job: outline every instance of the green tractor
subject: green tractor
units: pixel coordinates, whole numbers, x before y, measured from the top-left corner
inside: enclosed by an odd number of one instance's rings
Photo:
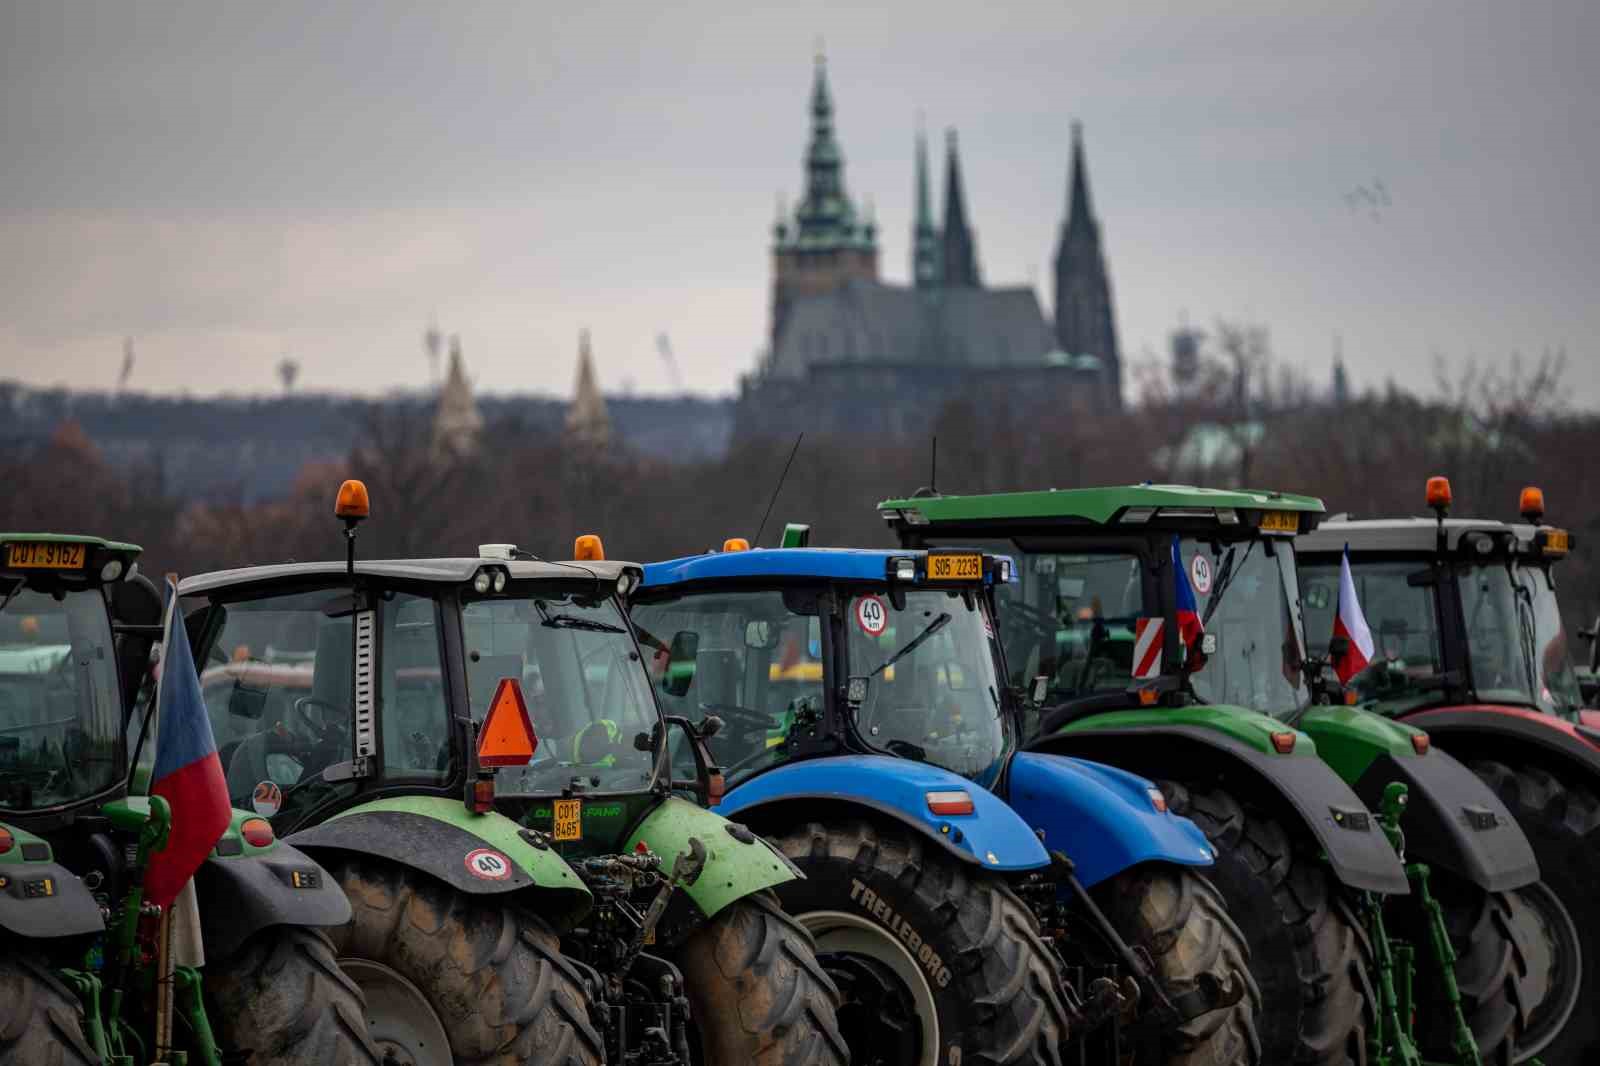
[[[797,876],[787,859],[748,831],[671,793],[679,785],[716,801],[723,781],[707,757],[694,781],[672,781],[666,751],[674,728],[704,753],[698,727],[662,718],[620,597],[641,579],[639,569],[592,557],[576,563],[543,562],[508,545],[488,545],[469,558],[356,561],[355,531],[369,510],[365,487],[347,481],[336,503],[349,546],[345,561],[261,566],[188,577],[178,589],[232,794],[265,814],[289,840],[322,860],[351,901],[354,920],[332,933],[339,963],[367,995],[369,1029],[389,1062],[433,1066],[452,1063],[657,1066],[832,1065],[847,1061],[835,1016],[838,991],[817,963],[809,935],[778,908],[770,889]]]
[[[879,507],[906,547],[965,546],[1017,557],[1016,582],[995,594],[1012,684],[1036,697],[1033,749],[1109,762],[1157,780],[1176,809],[1197,821],[1220,851],[1213,875],[1245,933],[1265,1000],[1260,1019],[1265,1061],[1327,1064],[1515,1061],[1522,1026],[1546,992],[1550,966],[1531,916],[1513,891],[1539,878],[1532,850],[1498,798],[1461,765],[1430,747],[1426,733],[1350,707],[1315,700],[1322,664],[1308,659],[1296,577],[1294,536],[1317,525],[1321,502],[1304,496],[1141,485],[1118,488],[892,500]],[[1406,855],[1399,821],[1403,811],[1413,846]]]
[[[263,1066],[314,1061],[339,1066],[377,1066],[378,1054],[366,1036],[360,992],[338,969],[323,928],[347,922],[351,908],[328,874],[304,853],[274,837],[270,825],[252,811],[236,810],[200,869],[168,908],[145,899],[145,870],[167,841],[175,813],[164,798],[146,794],[155,757],[155,700],[146,701],[153,647],[162,635],[162,597],[135,568],[140,547],[91,537],[0,533],[0,1063],[4,1066],[249,1062]]]

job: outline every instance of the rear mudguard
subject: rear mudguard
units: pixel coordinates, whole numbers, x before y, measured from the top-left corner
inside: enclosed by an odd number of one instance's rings
[[[1047,849],[1064,852],[1074,863],[1077,879],[1089,888],[1141,862],[1160,861],[1192,866],[1212,865],[1215,853],[1203,833],[1191,820],[1155,807],[1156,788],[1153,782],[1116,768],[1069,757],[1025,752],[1012,758],[1008,778],[1008,797],[1012,808],[1040,835]]]
[[[1102,762],[1125,766],[1152,777],[1192,781],[1198,772],[1245,776],[1278,814],[1291,815],[1312,834],[1340,882],[1355,888],[1402,896],[1410,891],[1402,864],[1361,799],[1316,754],[1315,743],[1300,733],[1294,751],[1286,755],[1266,752],[1207,725],[1149,723],[1119,728],[1094,728],[1087,725],[1037,739],[1029,746],[1034,750],[1079,755]]]
[[[689,850],[691,838],[699,838],[707,850],[706,865],[695,881],[682,889],[703,915],[710,917],[734,901],[754,893],[798,878],[799,874],[790,862],[761,838],[721,816],[678,797],[670,797],[650,810],[629,833],[624,850],[633,851],[640,842],[661,857],[665,871],[670,871],[679,855]]]
[[[970,781],[942,768],[906,759],[869,755],[846,755],[805,760],[768,770],[733,789],[715,810],[760,832],[769,832],[809,821],[874,814],[903,824],[959,860],[997,871],[1024,871],[1048,867],[1051,857],[1027,823],[1001,799]],[[960,790],[973,800],[973,813],[965,815],[938,815],[929,810],[927,793]]]
[[[1600,776],[1600,747],[1586,738],[1572,722],[1525,708],[1491,705],[1472,705],[1423,711],[1406,716],[1402,721],[1427,731],[1436,745],[1464,759],[1482,757],[1508,760],[1520,750],[1553,767],[1561,769],[1594,787]]]
[[[1537,862],[1529,841],[1499,797],[1463,764],[1443,751],[1435,750],[1421,756],[1398,757],[1387,753],[1377,756],[1355,784],[1355,792],[1372,809],[1378,809],[1387,785],[1398,780],[1408,786],[1408,804],[1401,822],[1408,859],[1416,859],[1444,869],[1493,893],[1530,885],[1540,878]]]
[[[47,841],[13,825],[0,823],[13,837],[13,846],[0,857],[0,930],[16,936],[41,939],[73,936],[101,932],[105,927],[100,906],[78,878],[54,860],[52,851]]]
[[[266,928],[283,925],[321,927],[339,925],[351,920],[352,910],[340,886],[313,859],[287,842],[276,840],[262,848],[243,840],[240,825],[259,816],[235,809],[231,823],[209,857],[195,873],[195,887],[206,957],[217,961],[231,956],[247,939]]]
[[[571,923],[589,910],[591,895],[573,868],[539,836],[501,813],[474,814],[460,800],[441,796],[398,796],[367,802],[341,812],[327,821],[289,836],[286,840],[326,863],[338,851],[374,856],[426,873],[469,895],[493,895],[535,889],[550,897],[539,913],[560,927]]]

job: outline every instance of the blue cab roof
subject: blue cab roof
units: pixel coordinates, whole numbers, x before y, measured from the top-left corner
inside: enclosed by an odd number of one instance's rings
[[[826,579],[881,581],[886,579],[888,560],[894,558],[919,557],[927,553],[915,550],[821,548],[754,548],[746,551],[710,553],[645,564],[642,588],[660,587],[703,580],[776,577],[810,577]]]

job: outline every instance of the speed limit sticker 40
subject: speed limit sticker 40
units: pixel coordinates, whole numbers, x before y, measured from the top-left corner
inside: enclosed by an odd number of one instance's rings
[[[487,880],[505,880],[510,878],[512,871],[512,864],[507,856],[495,850],[479,848],[467,853],[464,861],[468,872],[477,878]]]
[[[877,637],[883,634],[887,628],[888,614],[884,601],[876,596],[870,595],[859,598],[855,610],[855,619],[861,630],[870,637]]]

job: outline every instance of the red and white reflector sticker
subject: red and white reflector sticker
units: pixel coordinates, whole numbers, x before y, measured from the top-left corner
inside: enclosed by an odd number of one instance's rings
[[[1161,666],[1164,620],[1156,617],[1141,617],[1136,620],[1134,653],[1132,661],[1132,677],[1141,680],[1152,679],[1159,675]]]
[[[974,813],[974,804],[972,798],[965,790],[950,790],[948,791],[931,791],[926,794],[926,801],[931,812],[940,815],[965,815]]]

